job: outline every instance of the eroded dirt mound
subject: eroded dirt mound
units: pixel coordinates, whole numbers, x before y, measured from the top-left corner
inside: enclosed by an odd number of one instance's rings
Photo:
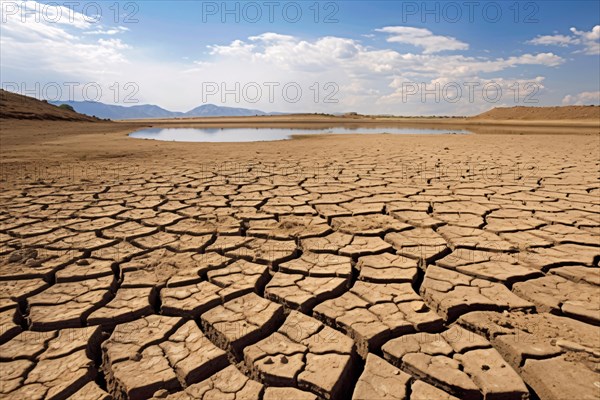
[[[72,111],[67,109],[63,109],[43,101],[34,98],[13,93],[0,89],[0,119],[40,120],[86,121],[90,122],[99,121],[99,119]]]
[[[568,106],[546,107],[521,107],[499,107],[473,117],[473,119],[492,120],[596,120],[600,120],[600,106]]]

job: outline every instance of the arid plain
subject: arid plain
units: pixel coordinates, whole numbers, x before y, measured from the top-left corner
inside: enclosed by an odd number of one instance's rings
[[[600,141],[597,119],[550,121],[478,120],[402,121],[305,116],[232,120],[101,122],[36,119],[4,113],[1,121],[0,302],[0,397],[8,399],[306,399],[596,399],[600,398]],[[338,135],[306,136],[279,142],[231,143],[175,143],[127,138],[127,134],[145,126],[187,125],[276,124],[288,126],[319,124],[422,124],[426,122],[474,130],[470,135]]]

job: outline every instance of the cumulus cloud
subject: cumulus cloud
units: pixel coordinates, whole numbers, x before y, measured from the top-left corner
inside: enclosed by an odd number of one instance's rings
[[[600,105],[600,91],[590,92],[581,92],[577,94],[572,95],[568,95],[563,98],[562,103],[565,105]]]
[[[506,58],[495,58],[469,57],[461,55],[448,55],[401,53],[390,49],[374,49],[352,39],[328,36],[311,41],[302,40],[287,36],[282,40],[263,39],[263,37],[272,38],[272,33],[249,38],[249,41],[236,40],[227,45],[214,45],[209,47],[211,56],[235,56],[237,61],[241,56],[246,62],[275,65],[287,70],[300,69],[308,69],[312,66],[335,68],[353,72],[357,75],[368,74],[388,74],[400,70],[419,76],[471,76],[478,73],[497,72],[520,65],[531,65],[556,66],[563,63],[564,59],[552,53],[525,54]]]
[[[210,53],[212,55],[231,56],[235,57],[246,56],[251,56],[255,46],[252,44],[248,44],[240,40],[236,40],[227,45],[209,45]]]
[[[54,77],[71,73],[81,79],[98,79],[99,74],[104,74],[111,69],[116,73],[119,65],[128,62],[123,51],[131,47],[120,39],[86,38],[85,33],[100,32],[103,28],[95,22],[94,18],[65,7],[45,4],[32,1],[17,3],[20,8],[16,13],[11,11],[7,2],[3,0],[2,9],[4,10],[0,51],[4,68],[29,69],[34,65],[38,72],[45,72]],[[127,28],[114,28],[122,33]]]
[[[571,35],[553,34],[555,35],[540,35],[526,42],[528,44],[537,45],[566,47],[575,46],[579,46],[581,49],[575,52],[589,55],[600,55],[600,25],[596,25],[589,31],[580,31],[574,27],[570,28]]]
[[[590,32],[580,31],[573,27],[570,30],[578,39],[583,46],[582,52],[588,55],[600,55],[600,25],[595,25]]]
[[[267,32],[259,35],[254,36],[250,36],[248,39],[252,41],[257,41],[269,43],[278,42],[287,42],[297,40],[293,36],[280,34],[271,32]]]
[[[339,86],[339,105],[317,104],[310,101],[294,105],[284,104],[279,106],[285,111],[302,108],[311,111],[321,110],[340,111],[350,108],[376,113],[404,112],[409,113],[440,113],[445,106],[446,113],[452,113],[453,106],[465,113],[478,112],[491,104],[481,101],[481,87],[489,83],[494,83],[500,86],[504,92],[502,99],[508,104],[523,104],[524,98],[535,91],[535,99],[539,100],[544,90],[543,77],[510,79],[504,76],[506,72],[520,66],[554,67],[564,63],[564,58],[550,52],[499,58],[456,55],[402,53],[393,49],[367,47],[358,40],[330,36],[307,40],[289,36],[278,36],[272,32],[225,44],[209,46],[209,58],[197,64],[197,68],[188,71],[191,80],[195,76],[223,77],[229,75],[240,77],[238,67],[242,62],[244,66],[243,82],[298,82],[305,90],[316,82],[324,83],[333,82]],[[462,86],[475,82],[479,84],[479,96],[472,102],[465,96],[457,103],[443,102],[437,103],[430,97],[427,102],[421,102],[420,96],[411,97],[409,102],[402,102],[402,82],[431,85],[455,82]],[[232,87],[234,80],[225,77],[228,87]],[[518,93],[509,88],[520,84]],[[490,78],[484,75],[494,74]]]
[[[23,1],[18,1],[0,0],[0,8],[2,11],[2,21],[3,25],[10,21],[20,21],[26,23],[30,23],[34,22],[75,27],[73,28],[84,29],[89,28],[97,21],[96,16],[88,16],[78,12],[68,7],[62,6],[56,3],[45,4],[31,0]]]
[[[375,31],[391,34],[387,39],[388,42],[404,43],[423,48],[423,53],[428,54],[444,51],[459,50],[468,50],[469,44],[460,41],[453,37],[433,34],[429,29],[399,26],[389,26],[379,29]]]
[[[576,44],[578,40],[573,37],[564,35],[556,34],[558,35],[539,35],[535,38],[528,41],[525,43],[536,45],[547,45],[545,46],[553,45],[563,47],[568,47],[569,45]]]
[[[404,76],[396,76],[390,85],[394,92],[378,97],[377,104],[384,106],[393,106],[412,109],[416,106],[425,113],[448,113],[475,114],[495,106],[516,105],[538,105],[546,88],[544,84],[545,77],[537,76],[531,79],[509,78],[486,78],[479,76],[472,76],[457,80],[442,77],[416,82]]]

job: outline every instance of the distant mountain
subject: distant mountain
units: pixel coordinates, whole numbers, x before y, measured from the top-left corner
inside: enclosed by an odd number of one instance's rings
[[[122,119],[174,118],[189,117],[204,117],[235,116],[276,115],[281,113],[268,113],[258,110],[239,108],[226,107],[210,104],[206,104],[195,108],[185,113],[170,111],[155,105],[137,105],[128,107],[116,105],[110,105],[98,102],[84,102],[70,101],[64,102],[58,101],[54,101],[50,103],[56,105],[66,104],[70,105],[77,112],[102,118],[107,118],[115,120]]]
[[[127,107],[115,105],[110,105],[98,102],[92,102],[86,101],[82,102],[74,101],[63,102],[59,101],[50,102],[56,105],[67,104],[73,107],[77,112],[89,115],[93,115],[100,118],[107,118],[115,120],[120,119],[133,119],[156,118],[170,118],[182,116],[183,113],[172,112],[154,105],[138,105]]]
[[[269,115],[262,111],[258,110],[239,108],[226,107],[218,106],[211,104],[206,104],[201,106],[200,106],[193,109],[184,114],[184,116],[189,117],[205,117],[228,116],[246,116],[265,115]]]

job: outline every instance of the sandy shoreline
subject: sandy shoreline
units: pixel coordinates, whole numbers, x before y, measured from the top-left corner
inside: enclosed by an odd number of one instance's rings
[[[199,154],[206,158],[217,160],[225,155],[229,159],[246,159],[254,152],[258,154],[305,154],[324,146],[330,146],[350,149],[387,143],[391,146],[426,143],[435,144],[435,148],[445,148],[444,143],[475,143],[479,146],[506,140],[515,141],[520,136],[524,142],[544,141],[543,137],[550,135],[555,142],[567,142],[576,137],[581,137],[583,141],[594,143],[600,129],[594,125],[595,121],[487,121],[449,118],[445,119],[433,118],[406,119],[311,116],[304,115],[291,118],[287,116],[229,118],[202,118],[179,120],[147,120],[104,122],[82,122],[19,120],[3,119],[0,125],[0,138],[2,142],[0,156],[2,164],[29,163],[41,164],[93,160],[98,162],[128,159],[145,160],[169,157],[194,158]],[[292,140],[239,143],[198,143],[170,142],[129,138],[129,134],[141,129],[178,127],[197,128],[233,128],[242,126],[256,128],[328,128],[339,126],[355,128],[366,127],[427,128],[450,132],[454,130],[467,130],[475,135],[421,135],[417,134],[387,135],[372,134],[368,135],[354,134],[335,135],[327,134],[294,136]]]
[[[120,123],[134,123],[158,125],[224,127],[241,125],[250,127],[259,126],[273,126],[284,127],[331,125],[341,126],[362,125],[370,126],[374,125],[383,126],[408,127],[436,127],[452,129],[467,129],[473,127],[537,127],[552,128],[556,127],[569,128],[579,128],[600,129],[600,119],[542,120],[531,120],[509,119],[503,120],[450,117],[424,117],[420,118],[404,117],[377,117],[373,116],[355,117],[307,115],[291,116],[226,117],[151,119],[116,121]]]
[[[358,129],[362,127],[385,127],[450,130],[465,130],[478,134],[508,134],[512,135],[543,134],[593,135],[600,134],[600,121],[584,120],[531,121],[515,120],[481,120],[457,118],[356,118],[303,115],[294,117],[284,116],[227,118],[223,117],[208,118],[151,120],[134,120],[110,122],[73,122],[2,119],[0,125],[0,135],[3,145],[0,151],[3,162],[17,151],[24,155],[29,150],[36,150],[28,146],[42,144],[48,141],[75,148],[86,147],[85,142],[102,145],[113,144],[118,140],[118,146],[111,146],[121,151],[128,147],[135,148],[141,146],[140,141],[132,139],[127,142],[120,142],[123,136],[140,129],[153,128],[185,127],[190,128],[229,128],[242,127],[258,128],[263,127],[276,128],[321,129],[340,126]],[[319,136],[312,140],[322,140]]]

